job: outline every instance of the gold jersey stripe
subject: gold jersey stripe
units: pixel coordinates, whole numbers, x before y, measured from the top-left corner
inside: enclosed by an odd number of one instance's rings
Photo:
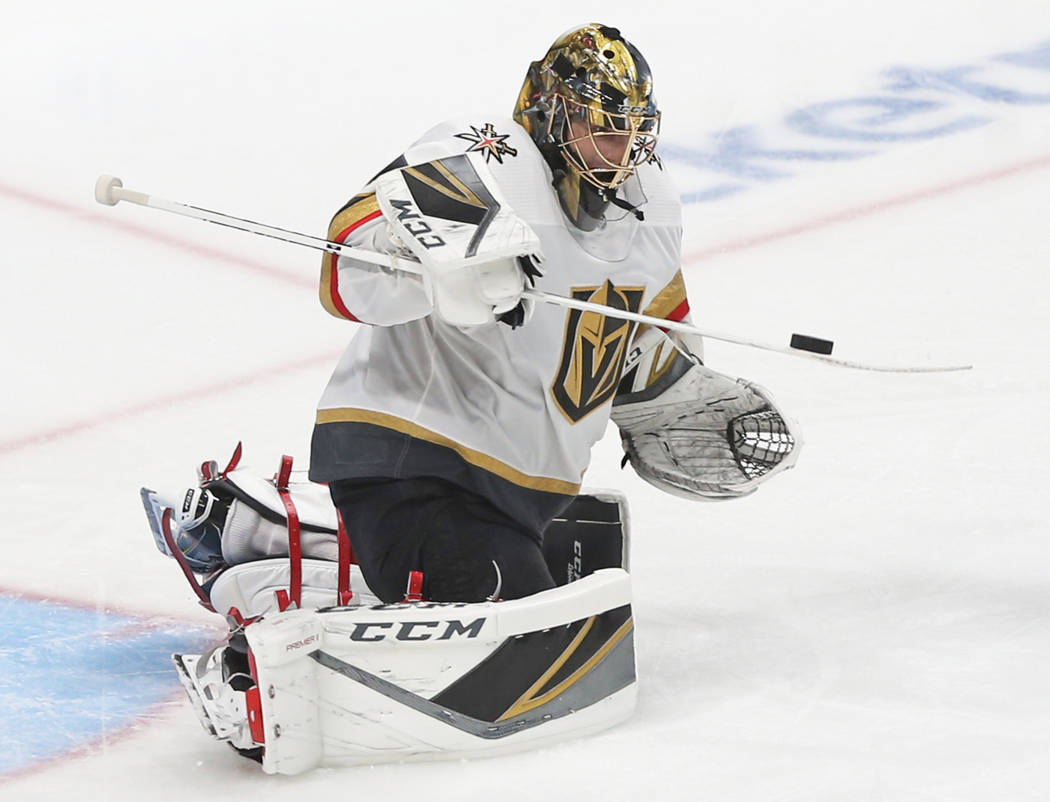
[[[332,316],[342,319],[355,319],[343,312],[336,303],[337,289],[333,280],[337,277],[334,254],[325,254],[323,258],[319,289],[319,298],[323,308]]]
[[[685,283],[680,269],[668,284],[658,293],[644,310],[644,314],[661,318],[665,318],[678,308],[687,299]]]
[[[396,431],[452,450],[470,464],[496,475],[514,484],[528,489],[574,496],[578,494],[580,484],[563,480],[526,474],[487,454],[470,448],[447,437],[411,422],[389,414],[358,408],[336,408],[318,410],[316,420],[317,424],[357,422],[371,424]]]
[[[328,239],[335,239],[343,231],[379,209],[378,201],[374,192],[358,194],[333,217],[328,229]]]
[[[374,193],[363,193],[353,198],[342,210],[337,213],[329,225],[328,234],[329,240],[342,242],[346,234],[367,217],[379,211],[379,205]],[[322,265],[319,289],[319,295],[322,306],[330,314],[337,318],[355,320],[338,297],[338,278],[336,268],[337,255],[330,253],[325,253],[322,258]]]

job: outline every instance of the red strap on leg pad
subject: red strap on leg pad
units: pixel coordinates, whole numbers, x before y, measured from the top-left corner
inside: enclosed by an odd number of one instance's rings
[[[354,561],[352,545],[341,514],[337,510],[338,530],[337,534],[338,542],[338,562],[337,591],[338,605],[347,606],[354,597],[350,586],[350,566]]]
[[[240,440],[235,448],[230,460],[225,468],[221,473],[221,477],[225,477],[227,474],[236,469],[240,462],[243,452],[242,442]]]
[[[424,575],[419,571],[410,571],[404,601],[409,602],[421,601]]]
[[[211,612],[216,612],[210,601],[209,597],[197,580],[184,555],[175,542],[171,529],[171,522],[173,514],[173,509],[165,507],[161,523],[162,534],[170,552],[179,565],[186,579],[197,596],[201,605]]]
[[[301,528],[298,514],[288,489],[288,484],[293,462],[292,457],[285,455],[282,459],[281,468],[275,479],[275,484],[286,511],[288,530],[289,556],[291,573],[288,604],[281,606],[282,611],[290,604],[294,604],[297,609],[301,606],[302,568]],[[279,605],[282,598],[278,595]]]
[[[254,686],[245,691],[245,697],[249,729],[253,741],[261,745],[265,743],[265,731],[263,721],[261,705],[260,692],[258,686]]]

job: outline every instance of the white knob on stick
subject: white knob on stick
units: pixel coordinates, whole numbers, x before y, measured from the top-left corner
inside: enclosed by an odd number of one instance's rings
[[[94,192],[95,198],[98,203],[111,206],[115,206],[121,198],[116,194],[116,190],[124,186],[119,178],[109,175],[101,175],[96,182]]]
[[[144,193],[123,189],[123,182],[119,178],[109,175],[101,175],[96,181],[94,193],[97,202],[104,205],[114,206],[122,200],[150,207],[149,196]]]

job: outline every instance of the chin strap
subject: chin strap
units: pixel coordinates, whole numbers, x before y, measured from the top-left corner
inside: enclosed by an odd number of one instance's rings
[[[640,209],[627,201],[618,197],[616,189],[608,189],[603,192],[604,198],[615,206],[631,213],[640,221],[644,221],[644,212]]]
[[[600,189],[592,184],[587,184],[595,191],[603,203],[609,203],[634,215],[639,222],[644,221],[645,217],[644,213],[641,209],[624,199],[619,197],[615,188]],[[552,166],[553,179],[552,184],[560,197],[559,183],[567,178],[567,170],[563,167],[556,167]],[[579,215],[574,215],[573,219],[578,225]],[[590,212],[582,211],[589,216],[594,217]]]

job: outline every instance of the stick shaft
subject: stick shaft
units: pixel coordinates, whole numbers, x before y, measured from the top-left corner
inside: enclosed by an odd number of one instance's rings
[[[355,248],[321,238],[236,217],[222,213],[121,188],[114,188],[111,193],[117,199],[223,226],[339,255],[343,255],[383,266],[403,268],[403,260],[393,259],[388,255]]]
[[[118,201],[125,201],[144,206],[346,257],[415,274],[422,273],[418,263],[300,233],[126,189],[121,186],[112,186],[107,188],[112,206]],[[885,366],[839,359],[810,352],[748,339],[734,335],[700,328],[688,323],[668,320],[536,290],[526,290],[524,295],[535,300],[662,328],[756,349],[819,361],[830,365],[870,371],[902,373],[926,373],[968,370],[971,365],[941,366]]]
[[[835,366],[878,372],[913,373],[952,372],[972,369],[971,365],[945,366],[885,366],[840,359],[810,352],[747,339],[731,334],[698,327],[688,323],[652,317],[647,315],[620,310],[597,304],[529,289],[524,295],[546,302],[585,311],[597,312],[607,316],[646,324],[667,330],[677,331],[701,336],[705,338],[787,355],[811,359]]]

